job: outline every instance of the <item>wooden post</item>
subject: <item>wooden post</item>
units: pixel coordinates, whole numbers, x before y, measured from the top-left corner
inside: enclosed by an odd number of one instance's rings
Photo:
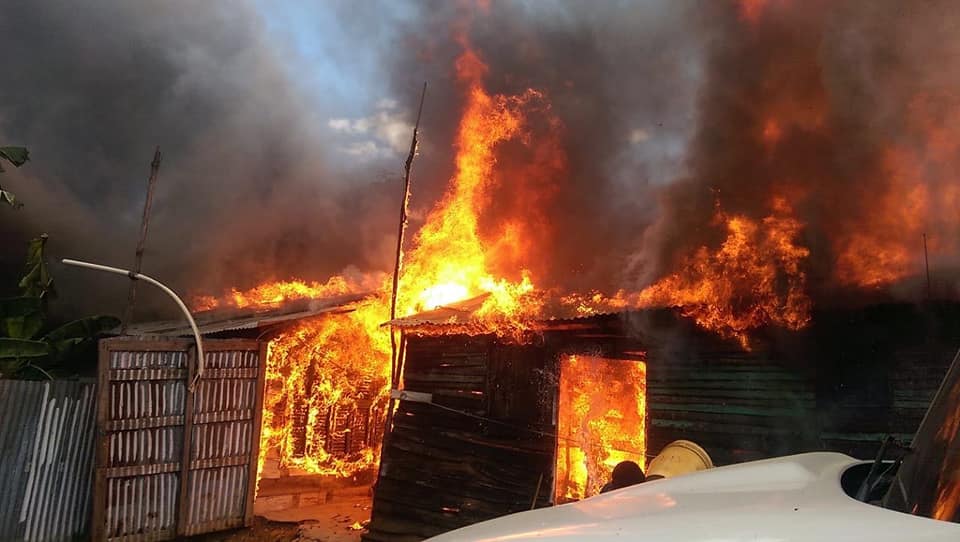
[[[141,272],[142,260],[144,253],[154,190],[162,157],[159,146],[157,145],[151,167],[151,172],[148,181],[147,191],[141,224],[140,233],[135,255],[135,261],[133,271],[138,274]],[[124,317],[121,326],[121,333],[124,333],[131,321],[136,295],[137,280],[130,281],[128,293],[128,298]]]
[[[195,374],[197,351],[196,347],[188,347],[187,366],[186,371],[183,439],[179,479],[179,485],[176,514],[175,533],[178,537],[185,535],[189,524],[189,508],[190,502],[189,483],[192,449],[192,431],[194,423],[194,402],[199,389],[191,390],[190,386]]]
[[[108,539],[109,531],[106,524],[107,493],[109,481],[106,475],[109,453],[109,443],[107,438],[106,425],[110,418],[111,395],[110,382],[110,363],[111,349],[107,340],[100,340],[98,347],[98,357],[97,408],[95,432],[94,486],[91,525],[91,540],[97,542]]]
[[[399,277],[402,265],[402,253],[404,236],[408,218],[407,213],[410,194],[410,175],[418,144],[418,132],[427,85],[424,81],[416,120],[412,136],[410,149],[404,167],[404,187],[401,205],[396,254],[392,285],[390,321],[396,319],[397,300],[399,285]],[[384,458],[392,424],[392,419],[396,404],[396,400],[391,397],[388,403],[381,442],[381,451],[378,469],[377,480],[374,484],[375,491],[384,470]],[[400,373],[398,369],[398,355],[396,334],[391,324],[389,329],[391,345],[391,376],[390,383],[391,389],[397,389],[399,385]]]
[[[260,463],[260,454],[266,454],[269,450],[260,448],[260,439],[262,428],[262,421],[265,380],[267,366],[269,343],[261,341],[258,354],[257,378],[252,426],[252,441],[250,453],[250,466],[248,476],[248,483],[244,517],[244,526],[252,526],[254,517],[254,503],[256,496],[258,471]]]
[[[390,321],[394,320],[396,316],[396,309],[399,284],[399,276],[402,264],[402,250],[405,232],[408,221],[407,213],[410,193],[410,175],[418,144],[418,132],[426,90],[427,83],[424,82],[417,116],[413,132],[409,153],[405,162],[404,188],[401,206],[392,287]],[[398,384],[397,355],[396,335],[391,326],[390,330],[391,346],[391,386],[395,389]]]

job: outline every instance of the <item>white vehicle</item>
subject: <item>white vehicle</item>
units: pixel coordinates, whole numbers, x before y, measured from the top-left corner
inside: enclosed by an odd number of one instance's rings
[[[596,541],[757,542],[790,541],[960,541],[960,459],[960,357],[958,353],[903,462],[882,462],[883,449],[875,462],[856,460],[843,454],[823,452],[801,454],[710,469],[644,483],[609,492],[574,503],[510,515],[459,529],[430,539],[434,542],[557,541],[587,540]]]

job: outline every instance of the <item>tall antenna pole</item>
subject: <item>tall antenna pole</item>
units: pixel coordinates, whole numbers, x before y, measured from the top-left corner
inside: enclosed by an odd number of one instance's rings
[[[396,316],[397,302],[399,283],[399,277],[402,265],[404,235],[408,220],[407,214],[410,194],[410,180],[412,165],[415,157],[418,144],[418,133],[427,85],[424,81],[422,92],[408,156],[405,162],[404,187],[403,196],[401,204],[396,254],[392,286],[390,320],[394,320]],[[396,389],[399,383],[398,356],[395,332],[390,328],[391,346],[391,381],[392,389]]]
[[[136,274],[140,274],[149,224],[150,215],[154,190],[162,157],[159,145],[157,145],[151,167],[151,172],[148,181],[147,191],[140,230],[140,234],[136,250],[134,267],[132,271]],[[124,316],[121,327],[121,333],[124,333],[131,321],[136,297],[136,291],[137,281],[131,281],[128,292],[128,298]]]

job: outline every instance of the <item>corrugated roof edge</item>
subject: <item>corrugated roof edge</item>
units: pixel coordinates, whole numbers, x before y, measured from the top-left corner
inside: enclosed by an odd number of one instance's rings
[[[198,327],[202,335],[207,335],[220,332],[259,328],[339,312],[347,312],[353,310],[352,305],[374,296],[376,292],[364,292],[325,298],[294,300],[275,307],[268,308],[220,309],[195,313]],[[185,320],[163,321],[145,322],[128,326],[125,335],[132,336],[191,336],[191,329]],[[119,336],[121,330],[117,328],[111,332]]]

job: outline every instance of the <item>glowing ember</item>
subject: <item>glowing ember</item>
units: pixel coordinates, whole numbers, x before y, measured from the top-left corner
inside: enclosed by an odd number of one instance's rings
[[[645,468],[646,365],[642,362],[571,355],[561,360],[560,390],[556,475],[556,495],[558,503],[580,499],[597,494],[603,485],[609,481],[613,467],[623,460],[631,460]],[[605,391],[601,394],[597,393],[598,388]]]

